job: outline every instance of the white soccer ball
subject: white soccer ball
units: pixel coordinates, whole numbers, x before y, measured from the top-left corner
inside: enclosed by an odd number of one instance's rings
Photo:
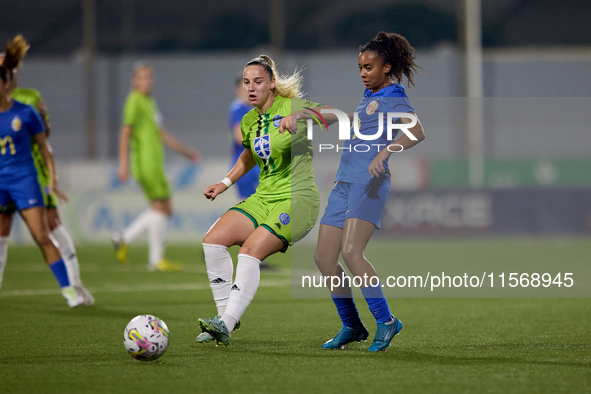
[[[168,328],[164,321],[153,315],[140,315],[133,318],[128,324],[124,332],[124,344],[129,354],[136,359],[143,361],[149,361],[157,359],[165,353],[168,347],[170,333]]]

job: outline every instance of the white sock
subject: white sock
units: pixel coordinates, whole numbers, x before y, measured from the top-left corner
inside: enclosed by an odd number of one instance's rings
[[[231,334],[235,325],[241,318],[254,297],[258,288],[260,280],[260,269],[261,261],[251,256],[244,254],[239,254],[235,280],[232,286],[227,307],[221,319],[225,324]]]
[[[77,258],[74,244],[69,234],[63,225],[60,225],[51,232],[51,233],[57,242],[60,253],[65,264],[71,285],[76,286],[80,286],[81,284],[79,263]]]
[[[148,227],[149,255],[149,265],[155,266],[164,257],[165,241],[165,237],[167,226],[168,217],[164,213],[156,211],[152,211]]]
[[[3,276],[7,261],[8,245],[8,236],[0,236],[0,288],[1,288]]]
[[[123,240],[122,238],[123,243],[128,244],[132,242],[139,237],[142,233],[148,229],[154,211],[151,209],[147,209],[140,214],[123,232]]]
[[[224,314],[230,295],[232,283],[233,267],[233,262],[227,247],[222,245],[209,244],[203,243],[204,254],[207,271],[211,289],[218,313],[220,316]]]

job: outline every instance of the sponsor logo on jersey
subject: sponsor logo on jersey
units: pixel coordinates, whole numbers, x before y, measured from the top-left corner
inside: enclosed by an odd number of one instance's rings
[[[284,225],[286,225],[290,223],[290,216],[286,213],[281,213],[279,216],[279,218],[280,222]]]
[[[22,127],[22,123],[21,119],[17,116],[15,116],[12,121],[11,123],[11,127],[14,132],[16,132],[20,131]]]
[[[28,202],[30,204],[34,204],[38,201],[35,199],[29,199]]]
[[[273,124],[275,127],[279,127],[281,121],[283,117],[280,115],[276,115],[273,119]]]
[[[270,135],[267,134],[263,136],[255,138],[254,143],[254,150],[257,155],[261,158],[265,160],[269,159],[271,155]]]
[[[371,115],[375,113],[378,107],[378,101],[376,100],[371,101],[366,108],[366,113],[367,115]]]

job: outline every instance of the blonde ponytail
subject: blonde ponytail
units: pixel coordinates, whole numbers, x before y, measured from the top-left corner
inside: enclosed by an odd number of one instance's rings
[[[302,86],[303,76],[301,75],[302,69],[296,69],[292,75],[285,75],[281,73],[276,69],[275,63],[268,55],[260,55],[247,63],[245,68],[251,65],[262,65],[271,78],[275,78],[276,83],[275,92],[276,95],[288,98],[303,97]]]

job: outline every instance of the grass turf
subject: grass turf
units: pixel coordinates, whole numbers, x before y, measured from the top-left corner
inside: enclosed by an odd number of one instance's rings
[[[235,334],[229,347],[219,348],[212,344],[197,344],[194,340],[198,333],[197,317],[212,317],[215,312],[198,246],[171,246],[168,250],[169,258],[185,262],[186,271],[178,273],[151,273],[145,271],[146,247],[132,247],[129,266],[119,266],[114,261],[111,248],[104,246],[78,247],[84,282],[97,298],[94,307],[69,309],[59,294],[54,278],[42,263],[39,252],[31,247],[11,248],[0,299],[0,393],[62,393],[97,392],[114,393],[144,390],[167,392],[303,392],[342,393],[384,390],[394,392],[591,392],[591,343],[590,320],[591,304],[585,299],[390,299],[391,308],[405,325],[401,335],[396,337],[388,352],[370,355],[366,350],[370,343],[354,344],[344,351],[323,351],[319,346],[339,331],[340,323],[330,299],[291,298],[288,259],[282,255],[268,260],[276,271],[263,271],[260,289],[242,321],[242,329]],[[164,319],[171,331],[171,342],[167,354],[155,362],[139,362],[128,356],[122,343],[123,328],[133,316],[145,313],[154,314]],[[485,255],[501,250],[556,258],[540,249],[553,247],[550,242],[535,240],[479,241]],[[589,239],[560,240],[574,256],[585,255],[589,250]],[[421,250],[425,257],[439,255],[444,244],[439,241],[422,241]],[[397,247],[399,258],[417,254],[415,241],[401,241]],[[357,300],[361,315],[371,333],[376,329],[364,301]],[[454,241],[459,248],[463,241]]]

